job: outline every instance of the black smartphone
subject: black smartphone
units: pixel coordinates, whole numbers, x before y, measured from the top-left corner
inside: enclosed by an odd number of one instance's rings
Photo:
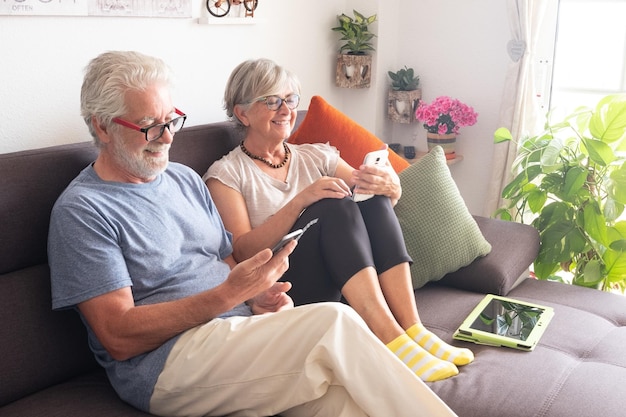
[[[296,240],[296,241],[301,237],[304,232],[304,230],[302,229],[298,229],[294,231],[289,233],[283,237],[281,239],[274,247],[272,250],[273,254],[275,254],[283,248],[286,244],[292,240]]]

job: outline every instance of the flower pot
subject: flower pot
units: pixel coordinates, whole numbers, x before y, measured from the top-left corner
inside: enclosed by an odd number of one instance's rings
[[[415,111],[421,97],[421,89],[417,89],[409,91],[390,90],[388,94],[388,118],[394,122],[405,123],[411,123],[415,121]]]
[[[336,84],[338,87],[351,88],[369,88],[371,81],[371,73],[372,55],[358,55],[342,54],[337,57],[336,78]]]
[[[442,134],[444,135],[428,132],[427,133],[427,143],[429,151],[436,146],[441,146],[443,149],[447,160],[454,159],[456,156],[455,152],[456,136],[454,133],[450,134]]]

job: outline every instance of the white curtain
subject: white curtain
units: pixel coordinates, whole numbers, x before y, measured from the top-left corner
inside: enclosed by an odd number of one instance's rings
[[[543,115],[540,114],[539,103],[535,96],[536,92],[535,84],[538,61],[535,52],[539,29],[548,6],[553,0],[507,0],[507,5],[512,37],[508,44],[508,50],[511,61],[507,72],[499,120],[499,126],[510,128],[513,138],[518,139],[527,134],[536,133],[543,123]],[[508,184],[513,177],[511,170],[513,162],[517,154],[517,146],[513,141],[494,145],[493,166],[485,210],[485,216],[491,216],[497,208],[502,207],[505,203],[501,198],[502,189]]]

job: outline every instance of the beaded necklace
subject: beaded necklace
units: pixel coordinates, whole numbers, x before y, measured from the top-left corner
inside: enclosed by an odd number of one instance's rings
[[[268,160],[262,157],[250,153],[244,145],[243,140],[240,144],[240,147],[244,154],[253,159],[258,160],[264,163],[270,167],[276,169],[283,167],[288,161],[290,153],[290,151],[286,144],[283,141],[284,152],[285,150],[285,155],[283,160],[280,164],[275,164]]]

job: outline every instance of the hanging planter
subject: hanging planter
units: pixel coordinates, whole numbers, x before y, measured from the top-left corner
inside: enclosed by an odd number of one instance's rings
[[[358,55],[342,54],[337,56],[336,80],[336,84],[338,87],[349,88],[369,88],[371,83],[371,75],[372,55]]]
[[[388,71],[388,74],[392,82],[390,90],[388,94],[388,118],[394,122],[405,123],[411,123],[416,120],[415,113],[421,97],[421,89],[418,88],[419,84],[419,76],[414,75],[414,69],[405,67],[396,72]]]
[[[415,114],[421,95],[421,89],[409,91],[390,90],[388,94],[388,119],[400,123],[411,123],[416,121]]]
[[[339,26],[330,29],[339,32],[342,36],[340,40],[345,42],[339,49],[340,54],[337,59],[336,76],[336,85],[340,87],[349,88],[369,88],[371,83],[372,56],[367,53],[375,50],[371,42],[375,35],[368,30],[368,25],[372,23],[376,20],[376,15],[366,17],[353,9],[354,18],[348,16],[344,14],[337,16]]]

